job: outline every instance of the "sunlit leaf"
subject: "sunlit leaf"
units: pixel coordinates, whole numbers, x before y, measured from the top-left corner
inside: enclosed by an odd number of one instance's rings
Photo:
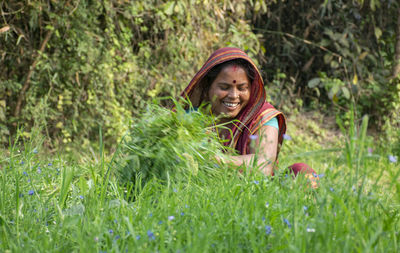
[[[319,85],[320,81],[320,78],[315,78],[311,79],[308,83],[308,87],[310,88],[313,88]]]
[[[171,15],[173,14],[175,2],[174,1],[170,1],[167,3],[166,4],[164,8],[164,13],[167,15]]]
[[[358,83],[358,77],[356,73],[355,73],[353,77],[352,83],[355,85]]]
[[[376,38],[379,39],[380,38],[382,34],[382,30],[378,27],[377,28],[376,26],[374,30]]]
[[[350,93],[347,87],[342,87],[341,89],[344,97],[347,99],[350,99]]]

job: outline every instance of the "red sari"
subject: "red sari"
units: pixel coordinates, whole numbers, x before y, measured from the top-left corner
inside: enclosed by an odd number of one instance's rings
[[[250,99],[247,105],[235,118],[243,124],[236,124],[231,127],[232,135],[229,137],[229,141],[224,145],[234,147],[240,155],[244,155],[249,154],[249,150],[250,136],[254,134],[268,121],[275,117],[277,118],[279,127],[277,157],[283,141],[283,135],[286,131],[286,119],[282,112],[278,111],[270,104],[266,100],[266,91],[264,87],[264,83],[259,71],[253,61],[249,58],[247,54],[240,49],[227,47],[219,49],[212,54],[194,77],[189,84],[181,94],[182,97],[188,97],[194,107],[199,107],[202,102],[201,100],[203,89],[201,81],[211,69],[220,64],[232,60],[239,59],[243,59],[250,63],[254,70],[255,74],[254,79],[251,84]]]

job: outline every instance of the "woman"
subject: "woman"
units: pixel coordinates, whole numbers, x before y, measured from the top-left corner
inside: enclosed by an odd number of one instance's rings
[[[256,152],[258,156],[257,164],[265,175],[273,175],[273,170],[286,129],[286,121],[284,115],[266,101],[266,93],[261,75],[252,60],[241,50],[237,48],[223,48],[214,52],[182,93],[181,96],[189,98],[194,108],[198,107],[203,103],[207,102],[211,104],[211,112],[219,118],[219,124],[225,124],[226,128],[218,131],[219,136],[227,141],[224,145],[234,147],[240,155],[230,157],[230,162],[239,165],[247,165],[254,161]],[[300,172],[311,173],[315,172],[305,164],[295,164],[289,167],[295,175]]]

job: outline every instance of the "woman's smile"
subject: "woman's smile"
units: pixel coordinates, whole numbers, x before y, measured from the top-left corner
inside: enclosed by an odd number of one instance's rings
[[[246,105],[247,105],[250,98],[250,82],[246,72],[242,67],[235,65],[229,65],[223,68],[211,85],[208,93],[208,97],[211,102],[212,110],[215,115],[224,115],[227,120],[235,118]]]

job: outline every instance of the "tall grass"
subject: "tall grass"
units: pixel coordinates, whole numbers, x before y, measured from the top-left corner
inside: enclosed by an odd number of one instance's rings
[[[349,129],[342,128],[346,135],[343,146],[335,149],[297,154],[280,158],[280,169],[273,178],[264,176],[260,173],[240,174],[225,165],[215,166],[214,155],[220,152],[219,144],[205,132],[198,132],[198,127],[204,129],[207,117],[198,112],[187,113],[178,108],[175,114],[160,108],[149,108],[148,114],[136,121],[111,163],[100,147],[98,159],[83,164],[66,161],[60,156],[47,156],[41,149],[40,145],[29,141],[19,142],[9,148],[9,155],[1,157],[0,182],[0,251],[21,252],[105,252],[153,252],[157,251],[164,252],[283,252],[398,252],[400,189],[398,163],[391,163],[385,154],[365,152],[366,118],[359,128],[354,122]],[[319,174],[319,189],[311,189],[303,176],[293,179],[280,172],[289,164],[305,157],[313,160],[313,166]],[[293,143],[289,144],[302,148],[303,143]],[[199,170],[194,173],[194,166]]]

